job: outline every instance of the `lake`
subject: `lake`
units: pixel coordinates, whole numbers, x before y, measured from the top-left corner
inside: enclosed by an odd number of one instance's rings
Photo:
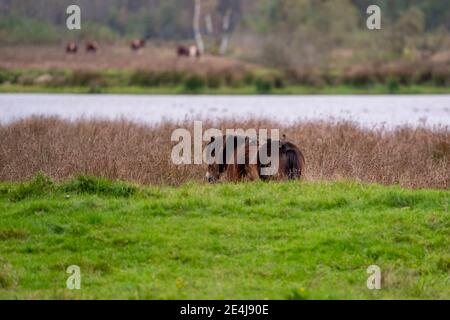
[[[351,120],[368,127],[409,125],[416,126],[432,126],[437,125],[450,126],[450,95],[390,95],[288,96],[261,95],[257,96],[206,96],[184,95],[83,95],[61,94],[0,94],[0,122],[4,124],[33,115],[56,116],[72,120],[83,118],[117,119],[122,118],[145,123],[157,123],[164,120],[240,118],[257,117],[289,122],[319,120]]]

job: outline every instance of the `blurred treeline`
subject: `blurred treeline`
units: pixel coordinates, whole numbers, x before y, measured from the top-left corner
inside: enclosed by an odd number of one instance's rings
[[[445,0],[249,0],[200,0],[201,6],[200,26],[207,53],[217,53],[224,32],[230,37],[227,54],[268,65],[292,70],[305,69],[319,65],[328,70],[369,61],[373,63],[391,61],[422,61],[450,49],[450,1]],[[138,37],[153,40],[157,43],[172,42],[194,42],[193,21],[195,0],[0,0],[0,43],[28,43],[35,44],[56,43],[70,39],[93,39],[105,43],[114,43]],[[82,10],[82,31],[69,31],[65,29],[66,15],[65,10],[69,4],[78,4]],[[382,12],[382,30],[371,31],[366,28],[366,8],[372,4],[380,5]],[[223,30],[224,16],[230,14],[229,29]]]

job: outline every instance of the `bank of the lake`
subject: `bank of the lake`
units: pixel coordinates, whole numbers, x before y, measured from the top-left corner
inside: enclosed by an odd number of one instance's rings
[[[281,88],[272,88],[269,90],[261,90],[254,86],[228,87],[210,88],[206,87],[193,90],[182,86],[167,86],[149,87],[135,86],[105,87],[71,86],[59,87],[36,85],[15,85],[5,84],[0,86],[0,93],[60,93],[83,94],[143,94],[162,95],[185,94],[224,95],[254,95],[261,94],[284,95],[327,95],[378,94],[450,94],[450,87],[429,86],[423,85],[399,86],[393,89],[386,85],[381,84],[365,87],[350,86],[346,85],[317,87],[309,86],[288,86]]]

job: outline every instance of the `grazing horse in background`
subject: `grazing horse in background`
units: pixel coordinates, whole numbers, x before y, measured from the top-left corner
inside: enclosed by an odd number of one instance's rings
[[[99,47],[98,46],[97,42],[93,41],[87,41],[85,44],[85,48],[86,52],[91,53],[96,53]]]
[[[132,41],[131,40],[130,46],[133,51],[137,51],[145,47],[145,43],[146,43],[144,39],[136,39]]]
[[[265,145],[259,145],[258,151],[262,148],[268,148],[263,151],[267,153],[268,157],[271,157],[271,147],[273,142],[279,145],[277,149],[279,162],[276,174],[272,175],[263,175],[261,169],[269,167],[272,163],[263,163],[258,152],[257,159],[251,159],[250,151],[250,139],[246,137],[231,136],[213,137],[207,146],[207,150],[212,147],[216,139],[223,139],[223,144],[218,156],[215,155],[215,150],[211,151],[211,156],[221,159],[221,163],[217,163],[209,164],[206,175],[206,179],[211,183],[221,179],[223,177],[229,181],[238,181],[246,179],[250,180],[263,179],[261,180],[292,179],[299,179],[303,173],[305,165],[305,159],[303,154],[299,148],[293,143],[286,141],[286,136],[284,134],[280,141],[273,141],[269,138]],[[227,151],[233,142],[234,153],[234,163],[230,165],[227,155]],[[245,164],[237,164],[237,153],[239,150],[245,154]]]
[[[70,53],[74,54],[77,53],[78,49],[78,47],[76,43],[74,42],[69,42],[66,46],[66,53]]]
[[[199,58],[201,54],[200,51],[197,46],[193,45],[189,47],[182,46],[178,46],[177,49],[177,56],[180,57],[195,57]]]
[[[190,57],[194,57],[199,58],[201,54],[200,55],[200,51],[198,47],[194,45],[193,45],[189,47],[189,55]]]
[[[188,57],[190,56],[190,52],[188,48],[183,46],[178,46],[177,51],[177,56],[180,57],[184,57],[182,56]]]

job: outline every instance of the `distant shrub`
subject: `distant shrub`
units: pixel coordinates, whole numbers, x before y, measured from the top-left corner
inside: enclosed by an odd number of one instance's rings
[[[433,78],[433,74],[431,70],[427,68],[426,69],[422,69],[415,72],[413,77],[412,82],[416,84],[422,84],[426,83],[430,84],[432,82]]]
[[[93,85],[89,87],[88,93],[91,94],[100,94],[102,91],[102,87],[97,85]]]
[[[256,91],[259,93],[269,93],[272,89],[272,83],[268,80],[260,78],[258,78],[255,82]]]
[[[244,76],[243,81],[245,85],[253,85],[255,80],[255,76],[251,72],[247,72]]]
[[[208,88],[210,88],[215,89],[220,87],[222,83],[222,80],[220,76],[216,74],[209,74],[206,79]]]
[[[133,86],[148,87],[154,87],[159,85],[159,83],[153,72],[149,71],[146,71],[140,70],[135,72],[131,75],[129,84]]]
[[[351,78],[350,79],[350,84],[356,87],[365,87],[370,85],[374,82],[373,81],[370,74],[358,74]]]
[[[316,72],[308,72],[304,71],[302,72],[298,72],[290,70],[286,72],[285,76],[291,83],[295,83],[297,85],[302,85],[316,87],[321,87],[325,85],[326,83],[322,75]]]
[[[191,92],[198,92],[202,90],[205,86],[205,82],[204,79],[197,75],[193,75],[189,77],[184,81],[184,87],[186,91]]]
[[[284,88],[284,80],[280,77],[278,76],[274,78],[273,83],[275,88],[279,89]]]
[[[21,85],[28,86],[29,86],[33,85],[34,81],[35,80],[33,76],[29,75],[22,75],[17,79],[17,83]]]
[[[438,71],[434,72],[432,76],[432,80],[434,85],[443,87],[449,84],[450,84],[450,70],[448,70],[448,72],[442,71]]]
[[[322,74],[322,78],[325,84],[328,85],[336,85],[340,84],[340,74],[336,72],[327,72]]]
[[[388,89],[390,93],[394,93],[398,91],[399,89],[399,83],[396,79],[392,78],[388,80],[387,85]]]
[[[357,87],[364,87],[372,84],[375,80],[375,73],[373,69],[369,67],[363,66],[355,66],[348,71],[343,75],[344,81],[345,84]]]
[[[103,85],[105,84],[105,80],[104,80],[102,75],[98,73],[94,72],[84,71],[74,71],[68,78],[68,84],[72,86],[87,87]]]
[[[224,76],[223,76],[225,84],[230,87],[234,87],[238,86],[237,84],[237,80],[234,75],[234,72],[232,71],[227,71],[229,72],[225,72]]]
[[[156,87],[166,85],[168,86],[173,85],[178,85],[182,83],[184,78],[184,74],[180,72],[173,71],[157,72],[142,70],[140,70],[133,73],[130,78],[129,84],[133,86],[148,87]]]
[[[184,74],[180,72],[174,71],[167,71],[159,73],[154,77],[158,79],[158,84],[161,85],[177,85],[181,84],[184,78]]]
[[[0,84],[4,83],[5,82],[9,81],[8,73],[7,70],[4,70],[0,69]]]

